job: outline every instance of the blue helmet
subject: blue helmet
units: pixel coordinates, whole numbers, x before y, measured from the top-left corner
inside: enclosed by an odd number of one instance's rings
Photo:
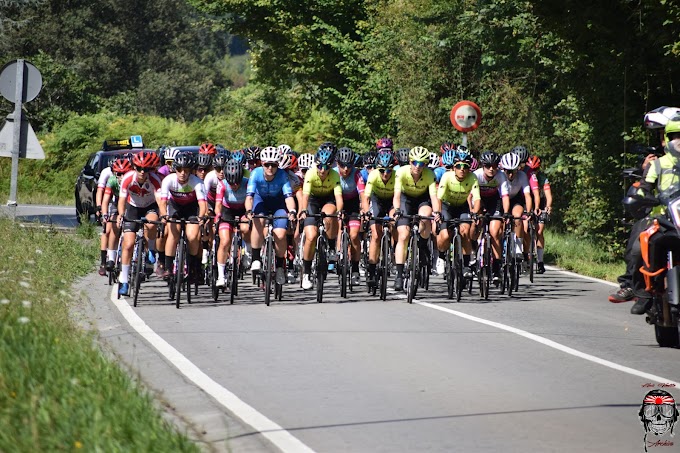
[[[315,159],[315,163],[323,165],[331,165],[334,159],[333,152],[329,149],[325,147],[320,147],[316,154]]]
[[[377,155],[375,159],[375,168],[392,168],[394,165],[394,155],[392,151],[388,149],[382,149]]]
[[[458,155],[457,151],[453,149],[447,149],[443,154],[441,158],[442,162],[443,162],[444,166],[452,166],[455,162]]]
[[[243,163],[245,159],[245,154],[243,150],[238,149],[231,152],[231,155],[229,156],[229,160],[233,160],[239,163]]]
[[[462,145],[459,145],[456,149],[456,154],[455,161],[460,161],[470,163],[472,162],[472,157],[470,153],[469,152],[468,148]]]

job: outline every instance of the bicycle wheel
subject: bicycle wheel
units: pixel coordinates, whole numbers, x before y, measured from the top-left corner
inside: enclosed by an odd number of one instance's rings
[[[463,266],[462,243],[462,239],[460,235],[456,234],[453,241],[453,250],[452,257],[454,265],[453,266],[453,271],[455,275],[455,293],[457,302],[461,300],[464,285]]]
[[[135,267],[133,271],[133,277],[132,281],[134,281],[133,296],[133,306],[136,307],[138,302],[138,298],[142,277],[144,271],[145,259],[145,250],[143,237],[138,237],[135,247],[138,251],[138,258],[135,264]]]
[[[388,276],[390,261],[390,238],[388,234],[384,234],[382,238],[381,247],[381,252],[380,273],[379,277],[380,281],[380,300],[386,300],[387,296],[387,292]],[[375,286],[374,288],[374,296],[375,294]]]
[[[209,258],[209,276],[208,281],[211,288],[212,297],[215,302],[217,302],[219,295],[219,289],[216,284],[218,278],[217,255],[215,247],[215,243],[213,249],[211,252]]]
[[[409,268],[407,274],[408,278],[407,289],[407,299],[408,303],[412,303],[415,297],[418,285],[417,279],[418,277],[417,265],[418,261],[418,235],[413,233],[412,229],[409,245],[409,256],[407,260]]]
[[[325,255],[326,251],[326,240],[321,236],[317,239],[316,258],[316,294],[318,303],[322,303],[323,301],[324,274],[327,269],[326,259]]]
[[[492,278],[491,273],[491,254],[490,239],[488,235],[484,234],[480,243],[480,248],[478,254],[478,260],[481,260],[479,267],[479,275],[480,295],[483,299],[488,300],[490,287],[490,283]]]
[[[518,272],[516,259],[515,252],[515,238],[514,233],[509,241],[511,244],[509,248],[508,261],[508,269],[509,276],[508,287],[508,296],[512,296],[512,294],[515,288],[515,277]]]
[[[505,235],[504,238],[502,264],[503,269],[503,273],[501,281],[501,294],[504,294],[508,288],[510,284],[510,274],[509,276],[510,268],[510,262],[512,254],[512,248],[515,244],[511,244],[511,236]]]
[[[451,249],[449,248],[445,254],[445,277],[447,285],[447,295],[448,299],[453,299],[455,291],[455,273],[453,269]]]
[[[268,307],[271,300],[272,280],[272,276],[274,257],[274,248],[273,241],[272,237],[267,237],[265,244],[265,260],[263,264],[262,268],[264,272],[264,280],[265,302]]]
[[[349,238],[347,232],[343,231],[341,235],[341,247],[340,256],[338,261],[338,265],[340,266],[339,274],[340,292],[341,297],[346,298],[347,296],[348,274],[349,258],[348,260],[349,242]]]
[[[231,267],[230,271],[231,275],[230,288],[230,304],[233,304],[236,296],[238,295],[238,282],[239,278],[241,257],[240,252],[240,246],[241,238],[239,234],[235,234],[232,241],[231,258]]]
[[[530,270],[529,272],[530,282],[533,283],[534,281],[535,258],[536,248],[536,233],[535,226],[532,219],[530,219],[529,222],[530,237],[529,254],[529,266]]]
[[[186,245],[184,241],[184,236],[182,235],[178,244],[176,254],[175,260],[176,264],[175,275],[175,290],[174,294],[175,298],[176,308],[180,308],[180,302],[181,296],[182,286],[184,282],[184,270],[186,258]]]

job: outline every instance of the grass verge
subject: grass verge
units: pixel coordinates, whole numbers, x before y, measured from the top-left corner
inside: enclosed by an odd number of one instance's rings
[[[569,234],[556,233],[546,228],[545,237],[546,244],[544,262],[584,275],[594,277],[613,282],[625,271],[625,262],[621,259],[608,252],[588,239]]]
[[[75,277],[90,272],[98,253],[95,241],[84,241],[78,237],[42,230],[20,229],[9,220],[0,219],[0,243],[2,247],[0,265],[0,427],[0,451],[128,451],[199,452],[198,448],[161,417],[150,396],[114,363],[103,356],[90,335],[79,329],[68,315],[72,298],[68,292]]]

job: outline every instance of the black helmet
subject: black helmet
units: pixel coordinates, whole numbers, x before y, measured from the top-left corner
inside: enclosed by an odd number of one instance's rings
[[[409,157],[410,149],[408,148],[400,148],[396,151],[395,155],[398,164],[401,166],[407,165],[409,162]]]
[[[355,163],[356,155],[352,149],[347,147],[343,147],[338,150],[337,156],[337,160],[338,164],[342,164],[345,166],[353,167]]]
[[[481,153],[480,158],[480,163],[483,165],[498,165],[500,162],[500,156],[495,152],[490,150],[486,150]]]
[[[364,167],[374,167],[376,159],[377,153],[372,150],[367,152],[363,155],[363,161]]]
[[[257,146],[249,146],[251,147],[247,148],[245,153],[246,155],[246,160],[250,161],[255,160],[259,160],[260,158],[260,148]]]
[[[225,178],[229,184],[236,184],[241,182],[243,177],[243,166],[239,163],[234,160],[229,160],[226,164],[224,170]]]
[[[518,155],[520,159],[520,163],[526,163],[526,160],[527,162],[529,156],[528,151],[526,147],[522,145],[519,145],[514,147],[511,151],[511,153]]]
[[[229,159],[228,156],[219,154],[213,158],[213,166],[223,168],[226,164]]]
[[[213,156],[209,154],[199,154],[197,160],[197,166],[200,168],[204,168],[211,167],[213,164]]]
[[[196,163],[194,158],[192,154],[187,152],[181,152],[175,156],[175,160],[173,162],[173,167],[175,171],[179,168],[188,168],[193,169]]]

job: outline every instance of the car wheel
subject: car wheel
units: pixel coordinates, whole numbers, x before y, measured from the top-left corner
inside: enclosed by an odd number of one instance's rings
[[[76,190],[75,199],[75,203],[76,209],[75,215],[76,213],[76,220],[78,224],[81,224],[82,222],[81,216],[83,215],[83,211],[79,197],[77,192]]]

